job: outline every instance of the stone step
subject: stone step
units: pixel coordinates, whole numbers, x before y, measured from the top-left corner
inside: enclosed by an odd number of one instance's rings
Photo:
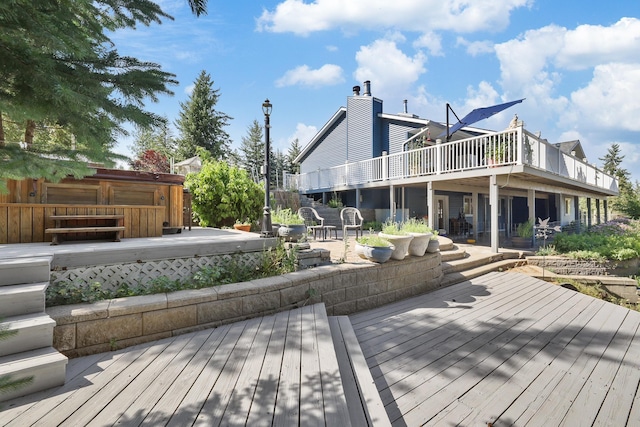
[[[0,357],[17,353],[21,353],[40,348],[52,346],[53,338],[53,330],[56,324],[54,320],[45,313],[33,313],[5,318],[0,324],[0,328],[4,328],[8,331],[18,332],[5,339],[0,341]]]
[[[0,287],[0,319],[23,314],[38,313],[42,313],[45,308],[45,291],[49,282],[41,282],[41,283],[10,285]]]
[[[7,391],[0,394],[0,402],[6,401],[18,397],[23,396],[43,390],[58,386],[63,385],[65,381],[67,358],[52,347],[46,347],[35,350],[0,357],[0,377],[8,375],[12,381],[32,377],[32,381],[28,384],[17,389]]]
[[[46,282],[49,282],[51,257],[33,257],[30,258],[0,259],[0,286]]]

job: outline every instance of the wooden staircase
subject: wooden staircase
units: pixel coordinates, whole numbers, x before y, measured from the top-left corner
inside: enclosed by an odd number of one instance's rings
[[[50,265],[50,257],[30,258],[0,260],[0,324],[1,328],[18,333],[0,342],[0,377],[9,376],[11,380],[32,377],[32,381],[27,385],[18,389],[0,393],[0,402],[56,386],[64,384],[67,358],[52,347],[55,322],[45,312],[45,291],[49,283]]]

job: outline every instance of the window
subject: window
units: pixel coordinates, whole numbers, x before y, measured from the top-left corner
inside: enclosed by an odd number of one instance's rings
[[[463,213],[466,215],[473,215],[473,200],[472,196],[464,196],[463,199]]]

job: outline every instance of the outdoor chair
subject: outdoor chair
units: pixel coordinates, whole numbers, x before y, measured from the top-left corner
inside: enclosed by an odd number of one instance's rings
[[[358,208],[352,207],[346,207],[341,210],[340,215],[342,223],[343,235],[343,239],[347,238],[349,230],[355,230],[356,234],[356,238],[358,238],[359,234],[362,235],[362,230],[363,218]]]
[[[310,207],[301,207],[298,211],[298,215],[304,220],[304,224],[306,225],[308,233],[313,233],[314,239],[315,240],[318,233],[324,233],[324,218],[320,217],[316,210]]]

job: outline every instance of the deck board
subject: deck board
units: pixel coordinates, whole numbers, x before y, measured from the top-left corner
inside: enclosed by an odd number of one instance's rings
[[[1,424],[20,426],[33,425],[103,426],[112,425],[201,425],[252,426],[268,425],[334,425],[349,426],[348,412],[340,377],[331,369],[338,367],[324,304],[319,304],[248,320],[145,344],[115,352],[70,360],[66,385],[4,403],[8,406],[0,415]],[[346,422],[333,423],[342,414],[347,414]]]
[[[385,307],[349,316],[392,424],[400,426],[411,425],[516,425],[520,426],[569,425],[634,425],[638,411],[640,376],[637,364],[640,341],[639,332],[640,314],[524,275],[495,272],[451,287]],[[633,372],[632,360],[637,362]]]
[[[444,289],[341,319],[333,323],[351,322],[349,347],[360,346],[358,369],[369,368],[371,375],[367,392],[376,392],[392,425],[507,425],[530,426],[555,425],[594,425],[635,426],[640,418],[640,314],[521,274],[493,273]],[[335,347],[324,305],[318,304],[103,354],[69,360],[66,385],[6,402],[0,417],[2,426],[94,425],[222,425],[235,426],[308,425],[347,426],[367,414],[350,414],[345,393],[357,392],[357,378],[341,374],[338,358],[353,363],[350,356]]]

